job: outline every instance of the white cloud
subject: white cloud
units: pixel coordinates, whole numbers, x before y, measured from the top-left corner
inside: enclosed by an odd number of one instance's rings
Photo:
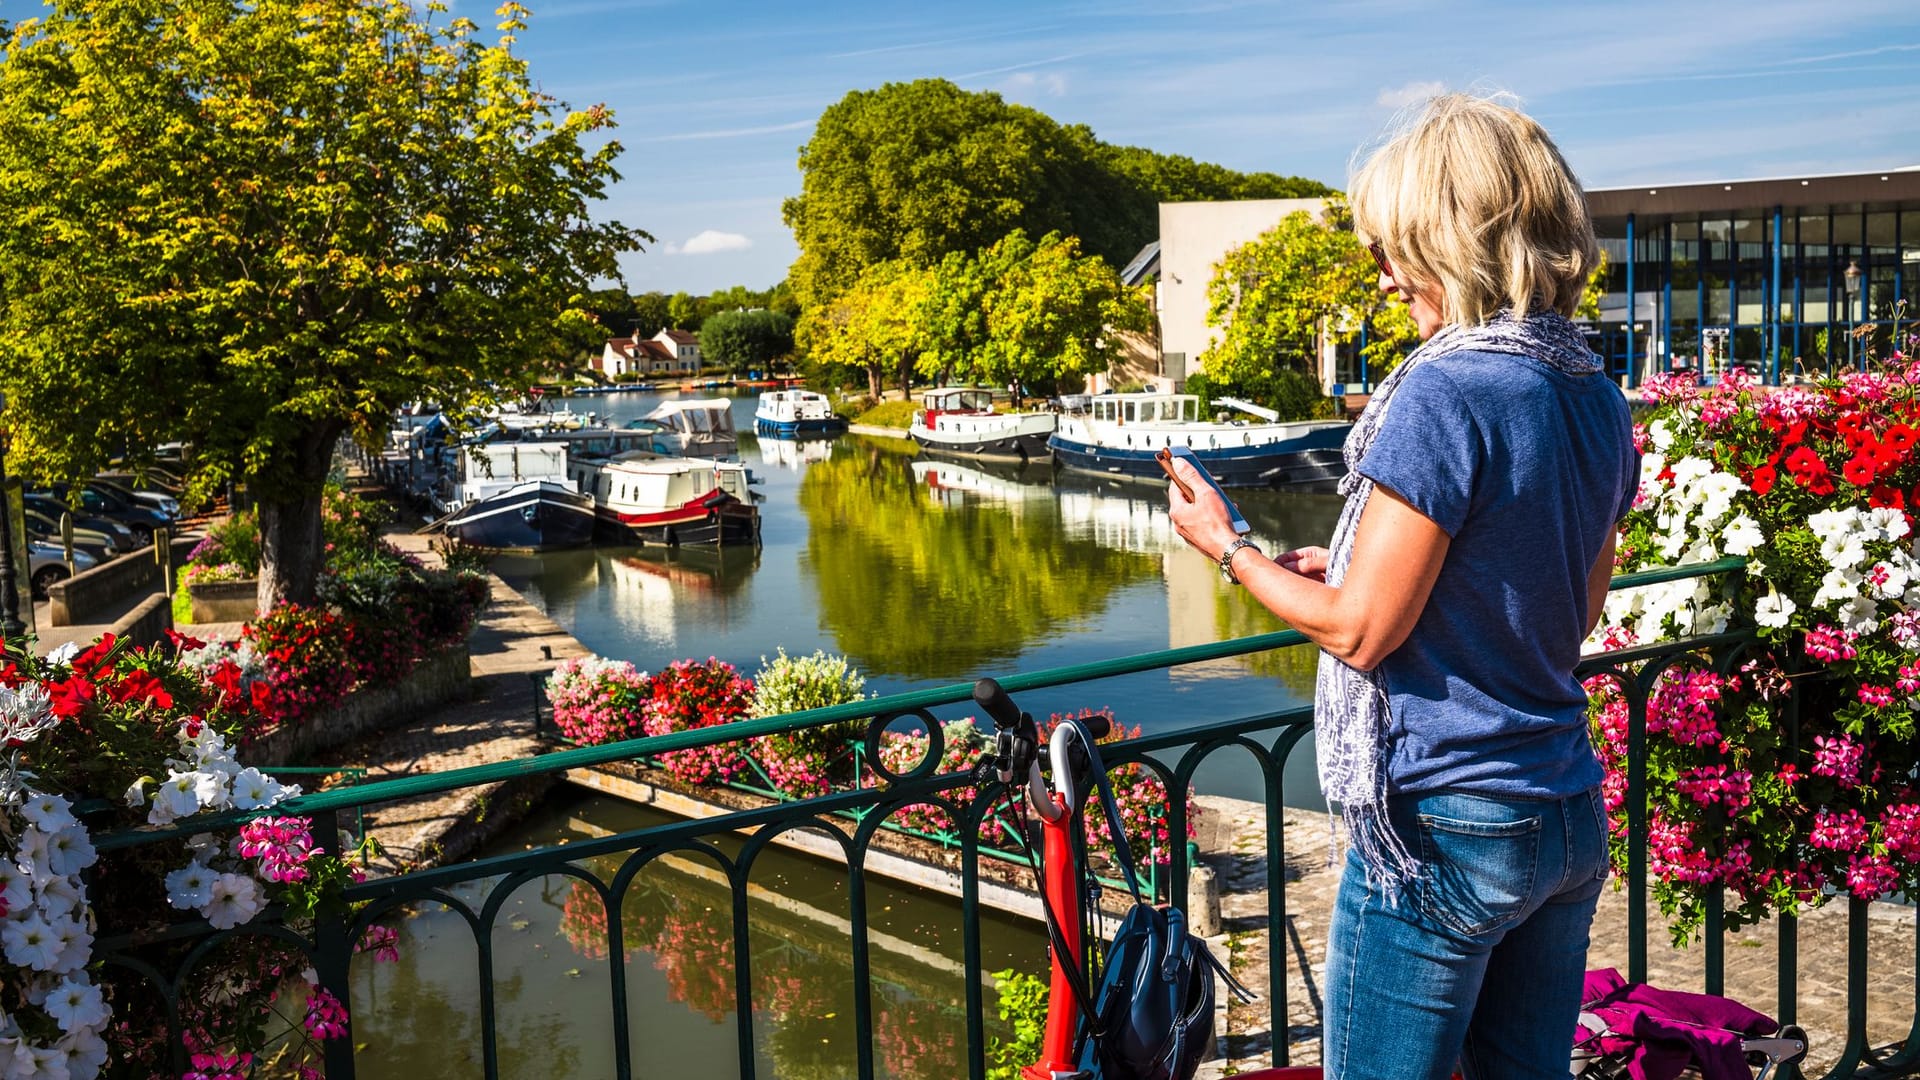
[[[663,246],[663,253],[670,255],[704,255],[747,250],[753,246],[751,239],[743,234],[708,229],[698,233],[682,244],[670,242]]]
[[[1383,107],[1396,109],[1406,107],[1424,101],[1445,91],[1445,83],[1438,81],[1415,81],[1396,87],[1382,89],[1376,97],[1376,104]]]
[[[1005,95],[1017,100],[1039,94],[1057,98],[1065,95],[1067,87],[1067,77],[1060,73],[1044,73],[1022,72],[1012,76],[1003,83],[1001,89]]]

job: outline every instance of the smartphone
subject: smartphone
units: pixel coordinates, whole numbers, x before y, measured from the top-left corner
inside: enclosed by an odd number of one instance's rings
[[[1171,446],[1156,453],[1156,459],[1169,477],[1181,490],[1187,501],[1193,501],[1193,494],[1186,484],[1174,471],[1172,464],[1174,457],[1184,458],[1221,499],[1229,512],[1231,525],[1237,533],[1243,535],[1251,531],[1251,526],[1244,518],[1236,506],[1205,466],[1186,446]]]

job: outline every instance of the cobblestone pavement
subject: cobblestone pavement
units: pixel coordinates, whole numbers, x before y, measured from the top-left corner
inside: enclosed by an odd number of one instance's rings
[[[1327,858],[1332,841],[1326,814],[1290,809],[1285,818],[1286,939],[1282,957],[1287,1003],[1287,1044],[1292,1064],[1318,1064],[1326,930],[1339,871]],[[1241,981],[1265,997],[1273,959],[1268,945],[1264,807],[1254,803],[1203,796],[1199,843],[1221,881],[1223,932],[1209,942]],[[1848,904],[1836,900],[1799,921],[1797,1021],[1809,1031],[1810,1051],[1805,1074],[1821,1077],[1841,1055],[1845,1044]],[[1880,902],[1869,906],[1865,925],[1869,1046],[1884,1047],[1904,1041],[1916,1019],[1916,932],[1913,908]],[[1732,932],[1726,937],[1725,994],[1778,1017],[1784,1014],[1777,992],[1779,924],[1769,923]],[[1223,1004],[1224,1056],[1203,1066],[1199,1076],[1206,1080],[1270,1065],[1274,1039],[1267,1000],[1250,1005]],[[1649,982],[1673,989],[1704,991],[1704,949],[1699,942],[1678,950],[1669,944],[1663,915],[1649,903]],[[1588,967],[1627,969],[1628,930],[1626,894],[1611,887],[1603,894],[1593,928]]]
[[[586,654],[584,647],[514,590],[493,577],[491,597],[470,639],[472,699],[451,703],[365,741],[341,749],[332,763],[367,768],[366,783],[533,756],[538,751],[533,733],[534,681],[561,660]],[[528,803],[553,783],[550,777],[531,777],[368,808],[366,828],[386,854],[374,864],[375,873],[416,869],[461,856],[479,846],[518,815],[501,811],[511,802]],[[432,557],[424,538],[402,533],[387,539],[425,558]]]

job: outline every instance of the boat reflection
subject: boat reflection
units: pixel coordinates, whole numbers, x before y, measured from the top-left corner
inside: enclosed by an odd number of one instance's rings
[[[778,437],[762,432],[757,439],[758,449],[762,460],[767,466],[799,471],[814,463],[826,460],[833,453],[834,437],[816,435],[795,437],[790,435]]]

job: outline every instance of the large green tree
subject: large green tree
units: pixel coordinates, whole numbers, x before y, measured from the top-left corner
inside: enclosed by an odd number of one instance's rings
[[[928,79],[853,92],[825,110],[799,156],[803,190],[782,207],[801,251],[788,278],[803,309],[819,306],[849,288],[871,264],[898,259],[918,267],[932,267],[950,252],[972,252],[991,245],[1016,228],[1038,237],[1054,231],[1080,239],[1082,250],[1120,266],[1157,234],[1157,203],[1169,199],[1311,196],[1328,192],[1315,182],[1263,174],[1245,175],[1145,150],[1104,145],[1084,126],[1062,126],[1044,114],[985,92],[968,92],[945,80]]]
[[[702,325],[701,348],[705,357],[738,373],[767,370],[773,361],[792,352],[794,344],[794,325],[792,319],[783,313],[761,310],[725,311],[709,316]]]
[[[583,302],[593,281],[617,276],[616,256],[647,237],[588,215],[612,179],[619,146],[598,134],[612,122],[601,107],[574,113],[535,89],[512,46],[525,10],[503,6],[497,41],[484,42],[474,22],[396,0],[54,0],[42,17],[18,22],[0,48],[0,384],[6,389],[15,463],[45,479],[86,476],[112,456],[180,438],[194,445],[192,485],[202,493],[229,479],[245,479],[261,508],[261,603],[310,599],[322,556],[320,493],[339,437],[382,438],[393,407],[423,396],[457,409],[504,389],[516,390],[591,327]]]
[[[996,385],[1014,382],[1051,387],[1062,377],[1106,370],[1117,351],[1119,333],[1144,331],[1151,325],[1152,313],[1143,291],[1126,288],[1115,269],[1099,256],[1082,256],[1076,238],[1049,233],[1023,259],[1009,261],[986,297],[986,343],[973,364],[975,378]]]
[[[1208,287],[1208,323],[1222,329],[1221,338],[1202,355],[1202,366],[1215,384],[1256,384],[1280,370],[1315,373],[1318,345],[1324,336],[1343,341],[1357,335],[1364,320],[1380,307],[1377,267],[1349,228],[1344,227],[1342,210],[1336,203],[1325,216],[1300,211],[1287,215],[1279,224],[1250,241],[1231,249],[1217,265]]]
[[[870,396],[879,397],[888,374],[896,374],[904,394],[924,344],[922,332],[932,273],[897,259],[871,265],[850,288],[846,289],[825,305],[806,312],[798,331],[815,365],[856,370],[865,374]]]

